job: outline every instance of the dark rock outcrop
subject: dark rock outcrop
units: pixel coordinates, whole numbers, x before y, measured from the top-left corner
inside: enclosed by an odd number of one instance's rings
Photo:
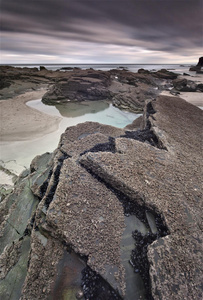
[[[173,84],[174,88],[178,91],[187,92],[195,92],[197,89],[198,85],[194,82],[190,80],[188,80],[184,78],[182,79],[177,79],[173,80]]]
[[[144,110],[145,100],[153,100],[163,90],[171,87],[172,81],[177,78],[178,74],[172,72],[165,69],[160,70],[156,72],[142,69],[135,73],[122,69],[114,69],[107,71],[102,71],[90,69],[82,70],[79,68],[72,68],[71,71],[64,69],[63,72],[59,70],[55,71],[49,70],[40,65],[40,71],[36,68],[16,68],[8,66],[0,66],[1,76],[1,87],[0,99],[6,99],[20,94],[26,90],[34,89],[38,89],[43,86],[48,88],[47,92],[43,97],[43,103],[51,105],[61,103],[65,103],[69,101],[84,101],[88,100],[92,101],[103,100],[107,100],[112,102],[114,106],[123,109],[127,109],[134,112],[139,112]]]
[[[141,74],[150,74],[150,71],[149,71],[145,69],[142,68],[138,70],[138,73]]]
[[[178,74],[167,70],[166,69],[162,69],[160,70],[156,72],[155,71],[153,75],[156,77],[164,79],[170,79],[172,80],[177,78],[178,76]]]
[[[191,66],[189,70],[192,71],[196,71],[199,72],[197,71],[201,72],[201,68],[203,67],[203,57],[200,57],[198,62],[196,66]]]
[[[40,71],[47,70],[46,67],[42,66],[40,66]]]
[[[62,79],[53,85],[53,86],[44,96],[42,100],[45,104],[48,104],[60,102],[74,101],[99,100],[108,100],[112,102],[114,106],[124,109],[128,109],[132,111],[138,112],[143,110],[145,99],[149,100],[155,98],[157,94],[163,87],[161,84],[162,78],[176,78],[178,74],[171,76],[171,72],[164,71],[160,73],[141,72],[136,74],[125,70],[111,70],[106,72],[102,71],[97,71],[89,69],[90,70],[82,70],[72,74],[72,76]]]
[[[202,157],[201,146],[202,141],[203,111],[179,98],[160,96],[155,100],[148,102],[138,132],[136,123],[124,130],[105,125],[89,122],[68,128],[61,137],[58,147],[53,154],[47,153],[34,159],[31,165],[29,174],[20,176],[13,192],[0,203],[1,218],[0,229],[0,295],[2,299],[40,299],[61,299],[65,297],[96,300],[101,299],[161,299],[202,299],[201,278],[202,263],[201,259],[202,247],[202,193],[201,189],[202,171],[200,167]]]
[[[203,84],[201,83],[199,84],[197,84],[197,91],[199,91],[203,92]]]
[[[46,93],[43,97],[43,102],[45,103],[47,102],[51,104],[52,98],[54,102],[59,100],[63,102],[72,101],[98,100],[110,99],[110,94],[106,88],[108,81],[108,76],[103,76],[101,80],[99,75],[94,73],[92,74],[86,74],[89,76],[83,76],[73,77],[66,81],[61,81],[54,85],[51,90]]]

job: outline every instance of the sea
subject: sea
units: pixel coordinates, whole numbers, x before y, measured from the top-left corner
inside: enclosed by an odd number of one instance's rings
[[[87,69],[92,68],[96,70],[100,70],[107,71],[111,69],[125,69],[132,72],[136,72],[140,69],[142,68],[151,71],[156,71],[162,69],[166,69],[180,74],[187,73],[191,75],[193,74],[194,76],[194,72],[190,72],[189,69],[191,65],[187,64],[124,64],[120,63],[122,64],[13,64],[10,66],[21,67],[35,67],[40,68],[38,67],[42,66],[46,67],[48,70],[52,70],[54,71],[59,70],[65,67],[73,68],[76,67],[82,69]]]

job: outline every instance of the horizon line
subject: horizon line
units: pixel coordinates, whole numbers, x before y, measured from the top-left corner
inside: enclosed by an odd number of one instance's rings
[[[189,65],[193,63],[183,63],[179,62],[181,63],[0,63],[1,66],[8,65]]]

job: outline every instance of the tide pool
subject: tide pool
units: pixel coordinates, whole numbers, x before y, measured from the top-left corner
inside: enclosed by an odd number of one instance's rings
[[[1,164],[16,174],[18,174],[26,168],[28,168],[33,158],[37,155],[53,151],[57,148],[60,137],[67,127],[73,126],[88,121],[97,122],[122,128],[129,124],[138,117],[141,115],[129,112],[120,110],[106,101],[90,101],[78,103],[70,102],[63,104],[58,104],[54,106],[46,105],[41,102],[41,99],[40,99],[27,102],[27,105],[32,108],[40,111],[49,115],[59,116],[62,118],[58,130],[36,139],[23,141],[3,142],[1,144]]]

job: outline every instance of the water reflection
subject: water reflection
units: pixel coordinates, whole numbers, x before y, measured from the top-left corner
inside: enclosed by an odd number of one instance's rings
[[[42,137],[31,140],[7,142],[1,143],[1,159],[4,163],[4,167],[9,169],[17,175],[26,167],[28,168],[32,159],[37,155],[53,151],[57,148],[60,137],[67,127],[73,126],[87,121],[98,122],[104,124],[111,125],[120,128],[124,127],[140,116],[140,114],[136,114],[125,111],[122,111],[106,101],[87,101],[82,103],[78,103],[56,104],[56,106],[44,105],[39,98],[38,100],[29,101],[27,105],[40,111],[47,114],[62,117],[58,130],[51,133],[47,134]],[[12,168],[10,169],[9,165],[12,161]]]
[[[79,103],[73,102],[58,104],[55,105],[56,108],[59,112],[61,116],[68,118],[73,118],[81,116],[87,114],[92,114],[97,113],[103,111],[109,107],[109,103],[108,103],[105,101],[90,101],[92,102],[86,101],[88,102],[81,102]]]
[[[71,126],[88,121],[98,122],[104,124],[111,125],[117,127],[122,128],[129,124],[141,114],[137,114],[126,111],[123,111],[115,107],[110,103],[106,101],[95,101],[75,102],[71,102],[63,103],[52,105],[46,105],[39,100],[28,101],[27,105],[38,110],[47,114],[58,116],[62,117],[63,119],[60,125],[62,132],[68,127]]]
[[[123,233],[121,244],[121,256],[122,262],[124,266],[126,274],[126,295],[124,299],[129,300],[133,300],[144,299],[145,291],[143,281],[139,273],[135,273],[133,268],[131,264],[129,262],[132,252],[133,249],[135,249],[135,241],[132,235],[133,231],[137,230],[143,234],[147,234],[148,230],[144,223],[143,223],[134,215],[130,215],[129,217],[125,217],[125,221],[126,227]]]
[[[50,300],[60,299],[63,300],[76,300],[78,299],[77,294],[79,294],[81,290],[82,271],[86,266],[84,262],[78,258],[78,257],[75,253],[71,253],[71,254],[64,251],[64,254],[57,267],[57,274],[54,282],[52,288],[51,295],[47,298]],[[82,296],[80,299],[84,299]]]

